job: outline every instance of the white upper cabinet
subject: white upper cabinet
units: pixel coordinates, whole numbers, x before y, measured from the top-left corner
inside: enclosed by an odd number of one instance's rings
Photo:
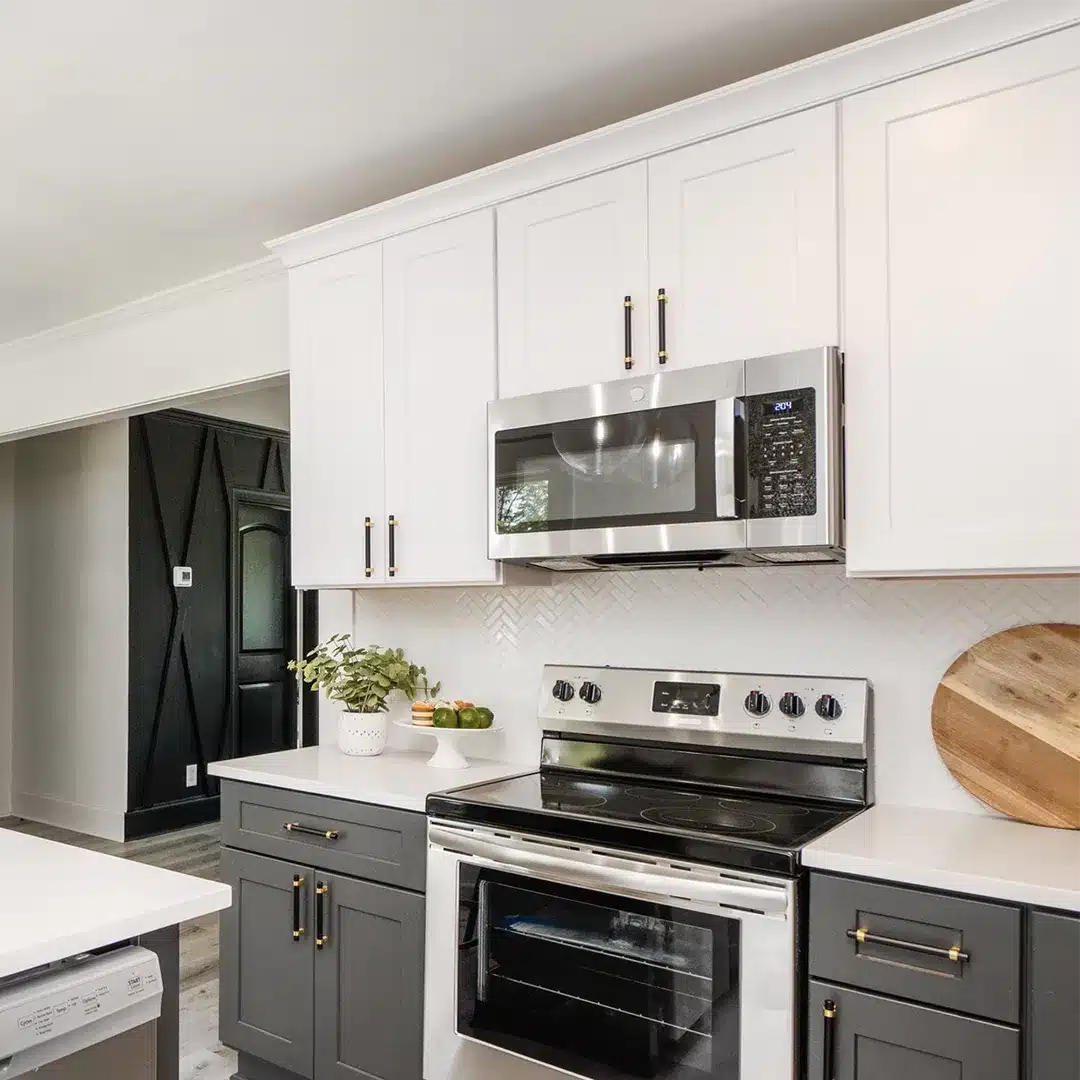
[[[837,106],[830,104],[652,158],[649,162],[649,256],[652,338],[659,354],[659,290],[666,294],[664,343],[667,367],[689,367],[838,343]]]
[[[386,565],[380,528],[372,528],[371,578],[365,578],[365,516],[377,523],[384,519],[382,328],[382,255],[379,243],[292,269],[289,274],[292,499],[292,577],[295,588],[332,587],[381,579]]]
[[[848,100],[843,104],[844,279],[847,445],[847,558],[850,573],[872,575],[1077,570],[1080,563],[1080,29],[1070,29],[911,78]]]
[[[384,339],[386,450],[386,515],[379,527],[387,532],[389,515],[394,517],[394,581],[403,584],[440,583],[494,583],[498,578],[498,564],[487,559],[487,489],[486,402],[496,397],[494,212],[484,210],[396,237],[384,242]]]
[[[631,353],[634,365],[630,373],[648,366],[647,165],[643,162],[565,184],[508,202],[498,208],[499,396],[508,397],[615,379],[625,374],[624,297],[631,296]]]

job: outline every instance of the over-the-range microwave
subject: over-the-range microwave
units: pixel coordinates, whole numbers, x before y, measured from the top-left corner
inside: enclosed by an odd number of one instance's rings
[[[490,402],[488,408],[489,474],[489,557],[561,570],[738,565],[843,561],[843,361],[837,347],[821,348],[665,372]]]

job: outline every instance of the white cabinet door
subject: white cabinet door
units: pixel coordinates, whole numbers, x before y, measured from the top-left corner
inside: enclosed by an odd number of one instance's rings
[[[1070,29],[875,90],[843,102],[844,284],[847,444],[847,559],[850,573],[871,575],[1070,570],[1080,567],[1080,64],[1080,30]]]
[[[498,580],[498,564],[487,560],[487,448],[486,403],[496,396],[494,212],[485,210],[389,239],[384,244],[386,476],[386,514],[394,516],[395,584],[492,583]],[[381,524],[384,534],[389,526],[385,517]]]
[[[383,529],[372,529],[371,577],[365,576],[365,516],[377,523],[384,520],[382,305],[382,252],[379,243],[293,269],[289,276],[291,379],[292,541],[293,584],[297,587],[348,587],[385,579]]]
[[[631,297],[632,372],[649,366],[647,275],[647,167],[640,163],[548,189],[498,207],[499,397],[508,397],[614,379],[625,375],[624,297]]]
[[[837,106],[830,104],[675,151],[649,160],[649,249],[652,337],[659,353],[658,291],[665,290],[666,367],[689,367],[838,343]]]

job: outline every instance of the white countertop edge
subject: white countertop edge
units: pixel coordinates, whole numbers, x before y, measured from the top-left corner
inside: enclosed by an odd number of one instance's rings
[[[431,768],[426,764],[432,753],[393,750],[371,757],[350,757],[331,747],[323,746],[280,752],[253,758],[225,760],[209,764],[207,772],[218,778],[425,814],[427,795],[528,774],[536,770],[524,764],[473,759],[467,769],[447,770]]]
[[[28,930],[28,942],[25,947],[14,949],[7,948],[0,952],[0,978],[24,972],[34,968],[194,919],[230,908],[233,892],[229,885],[177,874],[177,878],[185,878],[188,885],[194,881],[201,881],[206,887],[197,895],[190,895],[170,903],[157,905],[137,914],[126,914],[111,918],[97,919],[85,927],[73,930],[53,932],[44,929],[36,940],[32,939],[32,929]]]
[[[990,899],[1080,914],[1080,892],[1025,881],[1002,878],[887,861],[877,858],[818,850],[804,849],[802,862],[809,868],[875,880],[887,884],[917,886],[969,896],[975,899]]]

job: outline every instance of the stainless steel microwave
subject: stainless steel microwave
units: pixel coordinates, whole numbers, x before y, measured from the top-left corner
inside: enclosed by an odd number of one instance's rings
[[[658,373],[492,402],[488,405],[490,558],[563,570],[764,564],[843,561],[843,358],[834,346],[803,351]]]

